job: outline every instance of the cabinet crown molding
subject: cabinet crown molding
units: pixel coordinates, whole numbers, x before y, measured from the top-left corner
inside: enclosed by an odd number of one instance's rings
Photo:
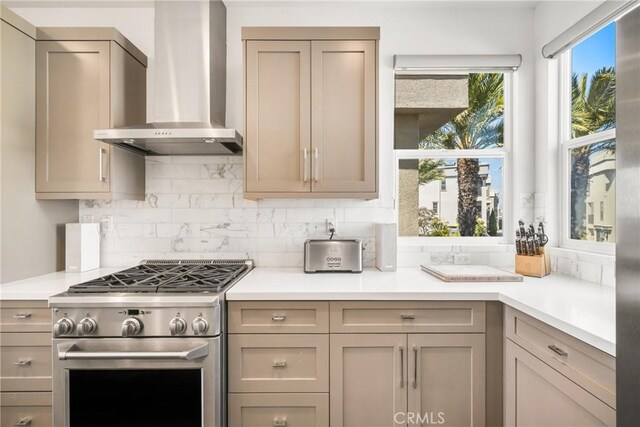
[[[242,40],[380,40],[380,27],[268,27],[264,27],[242,27],[241,32]]]

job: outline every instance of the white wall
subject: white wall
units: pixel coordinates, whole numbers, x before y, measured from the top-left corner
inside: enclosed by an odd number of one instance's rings
[[[81,202],[80,214],[98,217],[107,213],[115,216],[116,232],[104,242],[104,260],[107,265],[129,264],[147,256],[204,257],[245,254],[257,259],[259,265],[301,265],[303,239],[324,234],[324,218],[337,219],[340,236],[363,238],[367,244],[367,263],[373,263],[373,222],[394,221],[394,186],[395,168],[393,150],[393,54],[522,54],[523,63],[515,78],[516,105],[514,158],[518,173],[514,183],[512,205],[516,218],[531,219],[533,210],[534,172],[534,88],[533,9],[530,3],[505,7],[505,3],[357,2],[296,3],[286,2],[228,2],[227,125],[243,129],[242,44],[239,33],[242,26],[306,26],[360,25],[381,27],[380,66],[380,199],[372,202],[323,200],[277,201],[250,202],[242,199],[241,187],[242,167],[235,158],[193,158],[181,157],[148,159],[148,198],[147,202]],[[37,25],[114,25],[150,57],[149,78],[153,79],[153,14],[147,9],[124,8],[94,9],[90,8],[56,9],[19,8],[15,10]],[[508,245],[498,248],[455,246],[410,247],[401,243],[400,263],[413,265],[426,260],[449,261],[453,251],[473,251],[474,261],[503,265],[512,264],[513,258]],[[154,99],[150,83],[149,102]]]

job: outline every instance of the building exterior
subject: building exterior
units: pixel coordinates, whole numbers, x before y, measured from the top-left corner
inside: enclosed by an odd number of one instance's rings
[[[603,151],[591,156],[591,162],[589,172],[589,185],[587,190],[585,223],[586,233],[586,240],[591,240],[601,242],[616,242],[615,226],[614,228],[616,215],[615,192],[616,183],[615,176],[615,157],[605,151]]]
[[[444,179],[437,181],[433,181],[419,185],[419,207],[429,209],[438,216],[441,221],[448,223],[453,233],[457,231],[458,199],[458,190],[457,169],[455,164],[446,165],[441,168],[444,175]],[[500,226],[502,216],[499,204],[499,193],[491,188],[491,184],[490,165],[482,162],[479,166],[479,177],[477,203],[478,216],[487,224],[491,210],[495,211],[498,223]]]

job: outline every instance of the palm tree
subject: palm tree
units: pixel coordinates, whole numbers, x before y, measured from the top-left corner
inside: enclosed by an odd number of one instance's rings
[[[595,72],[587,88],[588,77],[586,73],[579,76],[575,73],[572,77],[572,117],[571,126],[572,138],[576,138],[615,127],[615,98],[616,88],[615,69],[611,67],[603,67]],[[571,150],[571,239],[583,239],[586,233],[585,221],[586,215],[586,198],[589,181],[589,175],[591,156],[602,151],[608,151],[615,154],[615,141],[611,140],[584,146]]]
[[[418,172],[419,170],[419,184],[425,184],[434,181],[438,181],[444,179],[444,174],[442,168],[445,164],[443,160],[431,159],[424,159],[419,162]]]
[[[503,74],[476,73],[469,75],[469,107],[438,130],[420,142],[420,148],[427,149],[479,149],[499,147],[503,146],[503,135],[504,125],[503,121],[504,101]],[[458,158],[457,163],[458,193],[458,227],[460,236],[474,236],[478,213],[476,207],[478,188],[478,182],[479,164],[478,159],[466,158]]]

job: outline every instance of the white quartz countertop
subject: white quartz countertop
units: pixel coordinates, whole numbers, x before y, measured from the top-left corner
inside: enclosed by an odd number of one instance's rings
[[[525,278],[524,282],[496,283],[445,283],[416,268],[402,268],[395,272],[383,272],[373,269],[367,269],[361,274],[305,274],[300,268],[256,268],[226,292],[227,300],[467,300],[500,301],[555,327],[611,355],[615,355],[615,288],[598,285],[559,275],[552,275],[542,279]],[[114,268],[103,268],[80,273],[58,272],[8,283],[0,284],[0,300],[46,300],[51,296],[67,290],[70,286],[121,270],[127,267]]]
[[[117,268],[101,268],[79,273],[67,273],[63,271],[52,273],[21,280],[0,284],[0,300],[46,300],[51,296],[66,291],[70,286],[84,282],[125,269],[127,267],[121,267]]]
[[[335,273],[327,274],[306,274],[297,268],[257,268],[226,292],[227,300],[415,300],[469,300],[500,301],[573,336],[615,357],[615,288],[590,283],[559,275],[553,275],[540,279],[526,277],[523,282],[494,283],[445,283],[418,268],[399,268],[397,272],[383,272],[373,269],[366,269],[362,274]]]

